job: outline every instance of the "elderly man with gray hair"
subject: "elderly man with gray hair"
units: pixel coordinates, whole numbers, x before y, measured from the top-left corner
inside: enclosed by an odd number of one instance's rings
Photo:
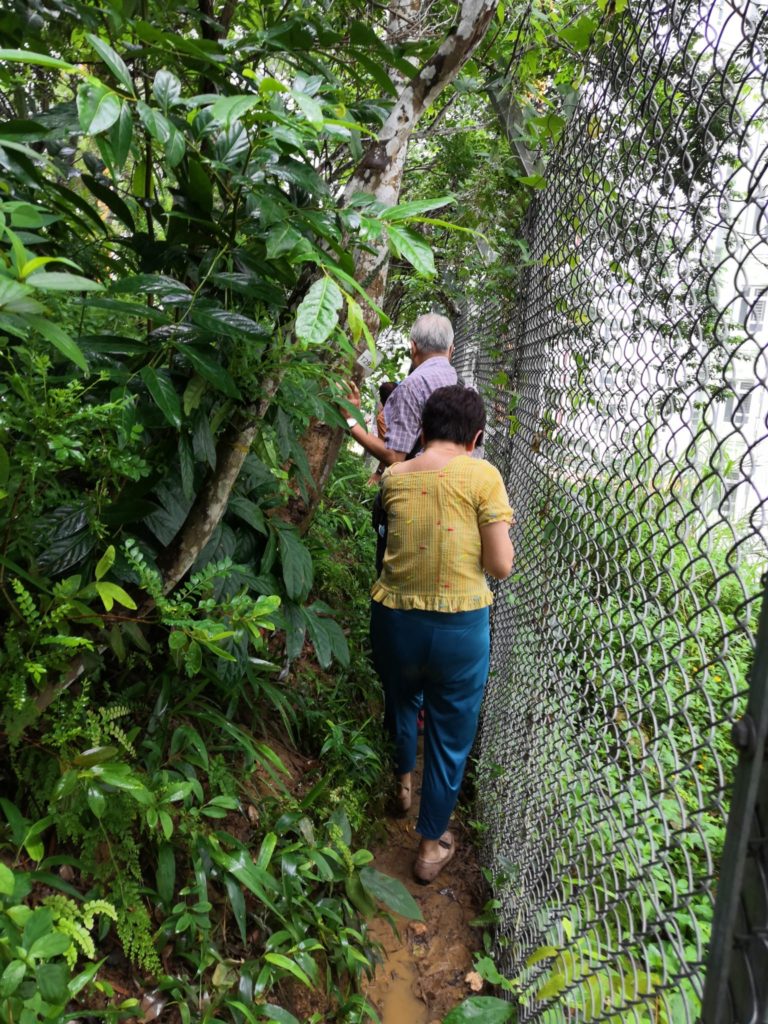
[[[420,316],[414,323],[410,336],[412,367],[409,376],[396,387],[384,407],[386,438],[382,439],[370,434],[351,417],[347,420],[353,439],[386,466],[413,457],[419,449],[422,413],[426,401],[437,388],[457,384],[457,375],[450,362],[454,350],[452,325],[446,316],[430,313]],[[352,384],[349,401],[358,407],[360,402],[359,390]]]

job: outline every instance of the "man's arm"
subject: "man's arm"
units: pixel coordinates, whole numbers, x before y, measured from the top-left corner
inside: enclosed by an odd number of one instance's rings
[[[405,460],[407,453],[388,448],[385,441],[369,433],[359,424],[350,425],[350,434],[355,441],[386,466]]]
[[[348,423],[352,438],[377,459],[386,466],[400,461],[404,461],[408,453],[390,449],[384,440],[371,434],[363,427],[350,417]],[[349,403],[360,409],[360,393],[355,383],[349,383],[350,392],[346,399]]]

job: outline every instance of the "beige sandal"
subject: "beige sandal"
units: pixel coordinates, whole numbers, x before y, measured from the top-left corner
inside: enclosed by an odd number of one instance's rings
[[[414,878],[421,884],[427,884],[435,879],[440,872],[450,861],[453,857],[456,849],[455,837],[447,830],[438,841],[439,845],[446,853],[437,861],[426,860],[419,855],[416,859],[413,866]]]

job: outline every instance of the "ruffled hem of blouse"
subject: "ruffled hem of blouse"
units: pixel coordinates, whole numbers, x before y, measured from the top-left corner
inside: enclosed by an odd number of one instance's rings
[[[445,612],[449,613],[471,611],[490,606],[493,602],[493,596],[489,590],[483,595],[446,598],[439,595],[427,595],[399,594],[393,593],[377,581],[373,585],[371,591],[371,599],[389,608],[399,610],[419,610]]]

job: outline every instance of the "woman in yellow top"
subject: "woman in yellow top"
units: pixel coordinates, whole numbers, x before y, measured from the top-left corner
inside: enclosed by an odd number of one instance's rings
[[[399,804],[403,812],[410,808],[412,776],[416,758],[417,714],[422,690],[425,704],[424,772],[417,830],[422,837],[413,872],[420,882],[430,882],[453,856],[455,845],[447,826],[458,796],[466,761],[474,739],[489,666],[489,607],[493,600],[483,571],[501,580],[510,574],[514,555],[509,529],[513,516],[500,473],[487,462],[470,457],[485,426],[485,409],[476,391],[457,385],[437,389],[425,404],[422,420],[423,452],[416,459],[391,465],[382,476],[382,502],[388,517],[388,540],[382,571],[372,590],[371,639],[375,667],[382,680],[385,697],[385,725],[394,742]]]

